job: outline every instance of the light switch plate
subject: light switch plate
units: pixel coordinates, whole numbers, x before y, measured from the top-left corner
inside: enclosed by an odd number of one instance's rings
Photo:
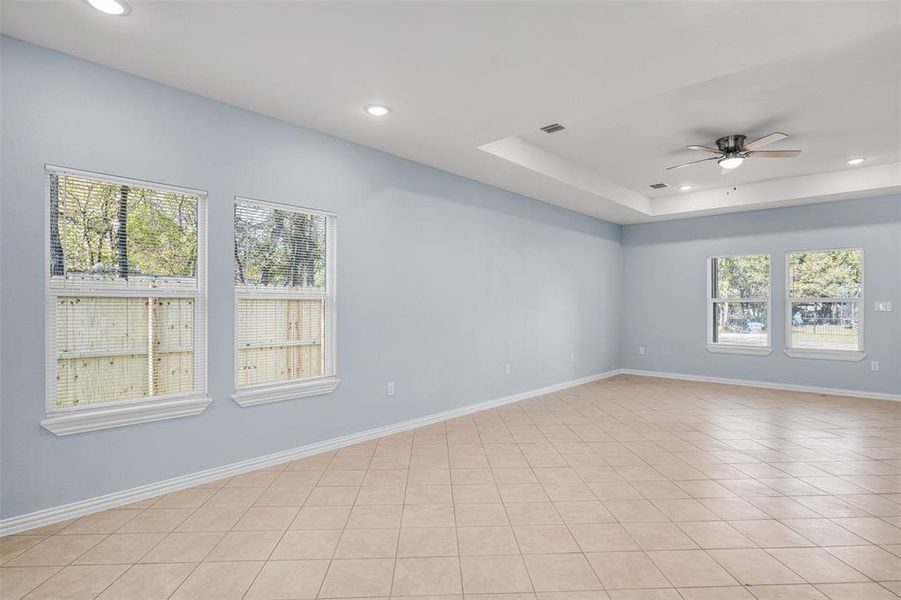
[[[874,310],[877,312],[891,312],[893,309],[891,301],[878,301],[874,303]]]

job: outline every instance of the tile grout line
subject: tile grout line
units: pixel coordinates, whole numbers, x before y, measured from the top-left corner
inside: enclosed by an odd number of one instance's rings
[[[287,534],[293,521],[297,518],[303,506],[303,504],[297,508],[296,513],[282,534],[269,552],[266,559],[263,560],[260,568],[251,580],[245,591],[242,595],[242,598],[246,598],[259,576],[265,568],[269,560]],[[236,521],[235,525],[237,525],[256,503],[262,497],[270,490],[277,480],[279,476],[275,477],[243,515]],[[279,472],[279,475],[287,471],[287,466],[291,463],[285,463]],[[308,493],[304,500],[304,504],[309,495]],[[321,481],[321,474],[317,481]],[[316,483],[312,486],[315,490]],[[209,551],[211,553],[215,547]],[[231,531],[235,529],[233,527]]]
[[[594,396],[592,401],[560,393],[529,400],[508,407],[490,409],[476,414],[484,417],[467,416],[485,460],[508,525],[512,531],[520,559],[525,565],[525,558],[501,491],[497,468],[491,466],[486,447],[508,445],[515,448],[546,497],[542,502],[548,502],[571,538],[575,539],[571,524],[561,517],[557,504],[568,500],[564,497],[555,502],[548,492],[548,485],[567,485],[549,479],[544,483],[536,470],[561,468],[573,472],[599,505],[607,510],[605,502],[583,474],[578,447],[568,447],[570,443],[583,445],[592,459],[605,465],[620,476],[618,481],[631,485],[642,502],[663,512],[660,503],[668,498],[651,496],[643,484],[642,469],[648,469],[661,478],[647,481],[669,482],[687,493],[688,499],[713,512],[716,519],[708,522],[732,527],[741,534],[734,523],[762,521],[778,524],[811,545],[766,545],[753,539],[739,549],[759,551],[802,581],[798,586],[819,586],[832,584],[810,582],[773,553],[784,548],[818,550],[821,554],[848,566],[851,572],[858,572],[856,567],[832,552],[833,548],[860,547],[876,549],[897,557],[887,546],[888,535],[897,535],[898,528],[888,515],[872,513],[886,510],[878,501],[895,502],[889,496],[901,493],[891,489],[890,476],[897,480],[901,469],[901,453],[891,454],[890,448],[898,446],[888,437],[878,435],[877,411],[871,410],[856,415],[850,424],[840,423],[837,409],[811,416],[811,406],[791,407],[784,424],[764,439],[755,434],[761,426],[757,413],[778,406],[775,399],[732,395],[715,400],[695,394],[689,397],[694,403],[684,408],[674,406],[679,395],[669,394],[662,406],[654,393],[639,401],[627,396],[615,399]],[[417,432],[429,432],[433,425],[410,431],[410,445],[381,444],[385,438],[375,439],[364,474],[383,469],[370,469],[379,447],[409,447],[398,538],[395,546],[391,593],[396,573],[409,477],[415,466]],[[707,481],[729,490],[736,506],[756,510],[760,516],[744,513],[728,514],[712,508],[710,502],[716,497],[695,496],[681,485],[690,481]],[[819,545],[785,521],[819,520],[862,540],[858,543]],[[475,479],[454,485],[448,422],[442,422],[447,474],[450,479],[451,502],[461,580],[463,584],[462,558],[460,554],[457,504],[454,500],[454,488],[475,485]],[[171,536],[217,494],[228,487],[230,479],[192,511],[159,541],[146,550],[103,590],[101,594],[143,560],[151,552]],[[796,500],[806,496],[793,494],[792,482],[810,485],[813,479],[822,493],[806,497],[843,504],[846,513],[840,513],[838,508],[824,511],[827,505],[811,504],[816,510]],[[74,563],[148,511],[159,501],[161,496],[117,528],[36,585],[36,589]],[[703,475],[703,479],[676,479],[668,476],[672,471],[659,468],[670,463],[657,462],[658,453],[662,459],[668,455]],[[608,462],[599,441],[587,439],[582,424],[595,427],[598,433],[609,438],[614,457],[627,457]],[[533,465],[557,461],[544,458],[545,454],[524,451],[532,443],[549,446],[547,456],[556,456],[566,465],[539,467]],[[231,533],[275,482],[273,478],[223,535]],[[692,521],[674,520],[668,510],[662,516],[698,546],[683,524]],[[72,534],[61,534],[62,530],[78,521],[73,521],[8,559],[7,563],[45,540]],[[798,502],[811,516],[780,516],[790,514],[793,505],[777,503],[781,500]],[[223,541],[222,537],[175,589],[180,588],[200,565],[206,563],[209,555]],[[865,438],[870,445],[850,451],[841,443]],[[262,563],[261,570],[269,562],[275,550],[291,529],[290,523]],[[700,550],[722,569],[729,572],[710,552],[719,549],[700,546]],[[634,541],[626,526],[633,521],[623,521],[611,511],[611,518]],[[824,475],[804,475],[801,465],[824,469]],[[639,544],[635,553],[645,555],[653,565],[652,549],[646,550]],[[311,487],[316,489],[335,458],[336,453]],[[702,413],[702,405],[719,405],[720,413]],[[357,486],[351,510],[357,507],[364,485]],[[860,574],[866,582],[888,589],[870,575]],[[683,595],[661,569],[664,578],[679,597]],[[536,432],[516,431],[526,421]],[[424,446],[431,446],[430,432],[421,437]],[[295,521],[309,497],[309,492],[295,513]],[[769,468],[785,472],[785,477],[775,477]],[[845,496],[859,496],[859,503],[851,504]],[[586,552],[580,548],[579,552],[549,554],[578,554],[587,560]],[[261,573],[257,571],[248,587],[248,592]],[[526,564],[526,571],[533,589],[532,575]],[[540,500],[525,499],[522,503],[536,503]],[[841,495],[829,491],[854,491]],[[620,410],[631,401],[631,410]],[[800,465],[785,471],[790,463]],[[623,469],[629,469],[632,477],[625,475]],[[872,491],[871,486],[888,491]],[[342,534],[350,523],[345,521]],[[427,449],[423,457],[432,456]],[[602,404],[608,410],[597,410]],[[884,534],[878,527],[888,528]],[[869,538],[855,532],[860,530]],[[272,470],[261,469],[250,473]]]

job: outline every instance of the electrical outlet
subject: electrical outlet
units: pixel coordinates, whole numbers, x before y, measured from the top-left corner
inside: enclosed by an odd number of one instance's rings
[[[505,366],[505,373],[506,375],[510,375],[511,373],[511,365],[510,363],[506,363]]]
[[[893,308],[892,306],[892,302],[888,301],[878,301],[874,303],[874,308],[875,312],[892,312]]]
[[[878,361],[872,361],[871,364],[871,371],[876,372],[880,371],[880,365]]]
[[[639,346],[638,350],[638,354],[641,355],[645,355],[645,347],[641,346]]]
[[[571,353],[570,358],[570,362],[573,363],[574,363],[575,358],[575,354],[573,353]]]
[[[393,396],[395,393],[395,383],[393,382],[387,382],[386,387],[386,395],[389,396]]]

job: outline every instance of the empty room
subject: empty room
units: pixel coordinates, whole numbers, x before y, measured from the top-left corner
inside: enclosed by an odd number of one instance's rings
[[[237,0],[0,0],[0,600],[901,600],[901,1]]]

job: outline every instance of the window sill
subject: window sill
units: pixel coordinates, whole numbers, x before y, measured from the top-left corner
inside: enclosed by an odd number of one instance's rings
[[[339,384],[339,380],[335,377],[326,377],[306,381],[271,384],[243,388],[236,390],[232,398],[238,404],[244,407],[267,403],[277,402],[311,396],[327,394],[333,392]]]
[[[742,355],[751,355],[764,356],[772,353],[772,348],[767,346],[748,346],[721,344],[707,344],[707,350],[713,353],[735,354]]]
[[[58,436],[62,436],[85,432],[201,414],[209,404],[211,400],[203,394],[160,400],[144,400],[135,403],[64,410],[50,414],[40,423],[44,428]]]
[[[861,361],[867,354],[862,351],[834,350],[814,349],[786,348],[784,353],[793,358],[831,360],[854,362]]]

